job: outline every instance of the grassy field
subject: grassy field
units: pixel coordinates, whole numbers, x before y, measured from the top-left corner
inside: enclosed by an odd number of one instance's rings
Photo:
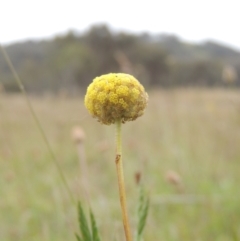
[[[239,189],[240,177],[240,90],[225,90],[180,89],[149,92],[150,99],[148,108],[144,116],[133,122],[123,125],[123,143],[125,178],[127,189],[128,205],[132,230],[135,225],[136,202],[138,193],[134,178],[136,172],[141,172],[146,190],[148,190],[151,200],[151,205],[145,233],[145,241],[172,241],[176,240],[193,241],[221,241],[240,240],[240,193]],[[1,94],[0,99],[0,241],[57,241],[76,240],[74,234],[77,230],[77,222],[76,209],[64,187],[63,183],[22,96],[11,96]],[[51,146],[62,168],[70,188],[75,198],[81,200],[86,209],[87,203],[80,181],[81,173],[76,147],[71,138],[71,129],[78,124],[85,130],[86,138],[84,142],[88,168],[88,189],[91,199],[91,206],[94,211],[104,241],[124,241],[118,194],[114,157],[115,151],[114,142],[115,134],[114,126],[103,126],[89,116],[83,105],[83,97],[75,98],[61,98],[53,97],[37,98],[32,97],[31,101],[49,140]],[[174,184],[173,176],[178,176],[178,184]]]

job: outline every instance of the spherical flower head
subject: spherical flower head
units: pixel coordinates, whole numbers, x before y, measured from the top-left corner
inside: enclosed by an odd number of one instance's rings
[[[103,75],[94,79],[87,89],[84,102],[86,107],[91,115],[95,118],[97,118],[99,122],[108,125],[112,124],[119,120],[123,123],[134,120],[143,114],[148,102],[148,96],[143,87],[136,78],[131,75],[122,73],[112,73]]]

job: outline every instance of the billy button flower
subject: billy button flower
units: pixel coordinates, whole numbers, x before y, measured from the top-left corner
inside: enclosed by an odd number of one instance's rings
[[[94,78],[93,82],[88,87],[84,102],[86,107],[91,115],[99,121],[100,123],[108,125],[116,123],[116,157],[115,159],[117,171],[120,201],[122,211],[123,223],[126,239],[128,241],[132,241],[129,224],[126,205],[126,196],[123,172],[121,144],[121,123],[134,120],[143,114],[148,102],[148,96],[143,87],[136,78],[131,75],[122,73],[111,73]]]
[[[91,115],[95,118],[100,122],[107,125],[112,124],[119,120],[123,123],[134,120],[143,114],[147,104],[148,96],[143,87],[133,76],[126,74],[121,73],[117,74],[108,74],[95,78],[88,88],[85,98],[85,105]]]

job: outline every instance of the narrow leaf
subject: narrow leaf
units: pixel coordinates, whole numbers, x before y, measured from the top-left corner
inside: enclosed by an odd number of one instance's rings
[[[142,240],[142,236],[143,232],[145,226],[148,213],[149,205],[149,199],[145,197],[143,188],[141,187],[140,186],[139,197],[138,215],[137,236],[137,241],[138,241]]]
[[[92,240],[95,241],[100,241],[99,233],[98,230],[97,226],[96,221],[92,212],[91,210],[90,212],[91,225],[92,231]]]
[[[138,230],[138,235],[141,236],[142,236],[143,231],[145,226],[148,212],[149,206],[149,199],[145,200],[144,199],[143,209],[142,207],[141,213],[139,217]]]
[[[77,241],[82,241],[79,235],[77,234],[75,234],[75,235],[77,239]]]
[[[80,230],[82,235],[83,241],[92,241],[92,240],[91,234],[88,226],[87,220],[81,205],[79,201],[78,206],[78,210],[79,226]]]

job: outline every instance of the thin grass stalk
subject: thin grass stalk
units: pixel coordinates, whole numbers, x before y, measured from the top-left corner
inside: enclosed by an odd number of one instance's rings
[[[86,160],[85,150],[83,142],[79,142],[77,145],[77,148],[79,160],[79,164],[81,176],[81,182],[84,193],[88,203],[90,206],[90,193],[89,195],[90,190],[89,181],[87,177],[88,177],[88,169],[87,165]]]
[[[132,239],[129,222],[127,211],[126,198],[126,194],[124,180],[123,168],[122,159],[122,149],[121,130],[121,120],[117,120],[116,123],[116,159],[115,159],[117,171],[118,181],[119,192],[121,208],[122,213],[123,223],[126,240],[127,241],[132,241]]]
[[[60,165],[58,162],[56,157],[51,147],[46,135],[40,122],[33,108],[30,100],[22,82],[15,69],[7,53],[2,45],[0,43],[0,48],[7,63],[11,71],[18,86],[26,101],[28,107],[33,118],[42,137],[46,146],[48,151],[50,154],[52,160],[56,166],[61,178],[64,185],[72,202],[75,204],[74,198],[69,187],[67,182]]]

